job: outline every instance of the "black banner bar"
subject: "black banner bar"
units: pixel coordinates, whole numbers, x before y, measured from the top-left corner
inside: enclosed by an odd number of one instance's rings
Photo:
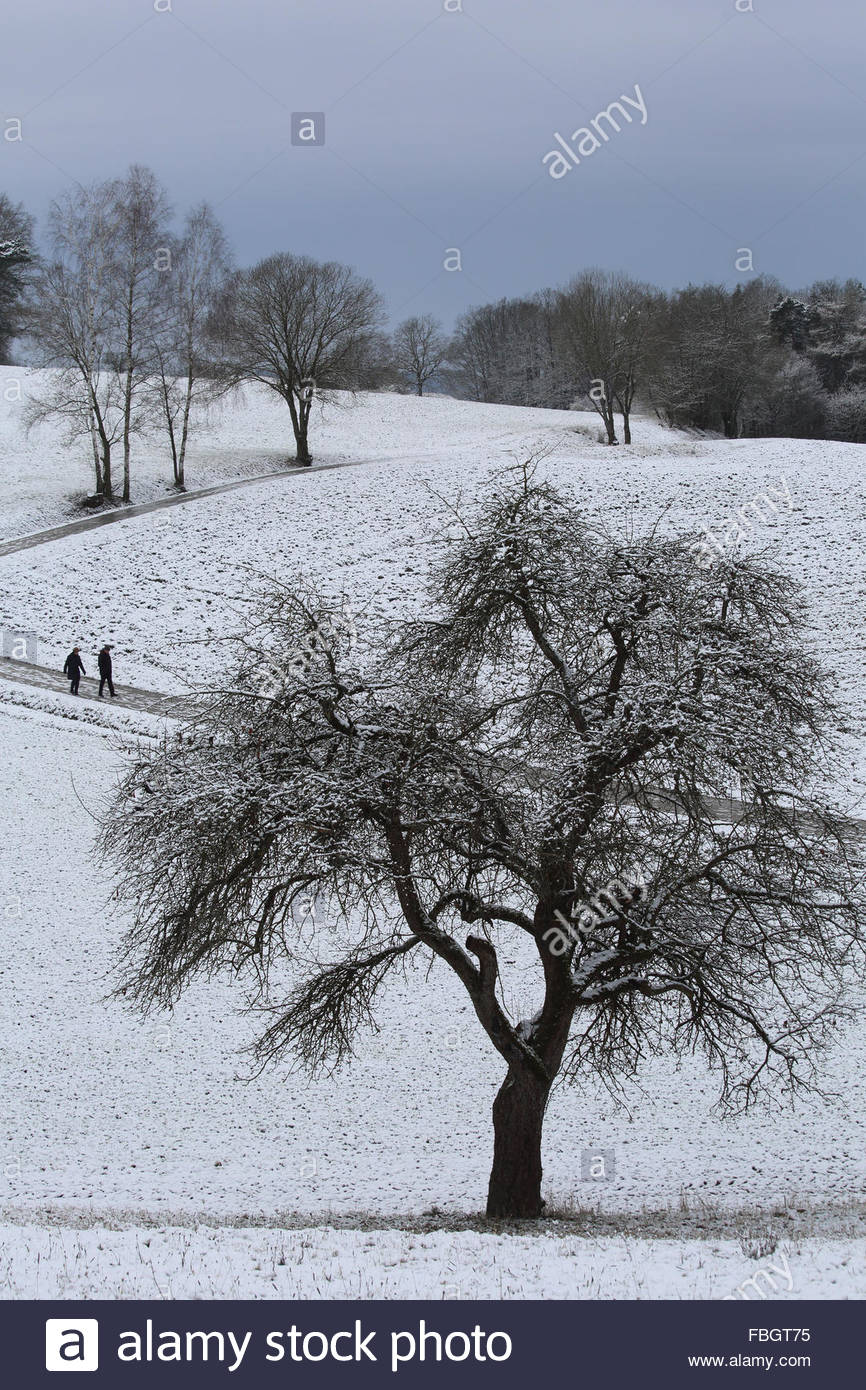
[[[410,1387],[477,1385],[505,1390],[533,1390],[539,1378],[559,1377],[563,1386],[623,1387],[662,1386],[672,1390],[733,1379],[740,1384],[754,1384],[753,1376],[766,1377],[772,1384],[838,1387],[862,1382],[862,1316],[856,1304],[823,1302],[601,1303],[422,1303],[148,1302],[28,1303],[0,1304],[3,1383],[12,1387],[57,1386],[57,1373],[78,1371],[100,1387],[156,1385],[199,1386]]]

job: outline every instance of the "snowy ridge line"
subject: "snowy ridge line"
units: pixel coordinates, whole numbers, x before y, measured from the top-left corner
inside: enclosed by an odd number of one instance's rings
[[[149,1209],[45,1206],[0,1208],[0,1227],[41,1226],[65,1230],[103,1230],[182,1229],[305,1231],[309,1230],[388,1231],[422,1234],[438,1232],[492,1234],[515,1229],[532,1236],[567,1235],[591,1238],[626,1236],[654,1239],[732,1239],[745,1227],[757,1222],[772,1223],[783,1238],[850,1237],[866,1235],[866,1199],[810,1205],[801,1199],[788,1198],[768,1206],[713,1207],[696,1202],[693,1208],[674,1206],[653,1210],[562,1210],[527,1222],[490,1219],[481,1212],[382,1213],[325,1209],[319,1212],[276,1211],[272,1214],[197,1212],[183,1209],[160,1212]]]
[[[155,512],[160,510],[281,478],[305,476],[320,472],[388,461],[387,458],[366,458],[322,464],[301,465],[178,494],[148,502],[120,506],[114,510],[83,518],[41,531],[0,541],[0,557],[36,547],[69,536]]]

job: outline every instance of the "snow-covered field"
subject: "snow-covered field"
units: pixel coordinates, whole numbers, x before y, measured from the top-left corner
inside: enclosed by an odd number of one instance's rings
[[[83,516],[79,501],[95,491],[92,459],[80,441],[70,447],[60,427],[46,423],[27,432],[23,424],[28,398],[41,396],[51,372],[0,365],[0,475],[3,479],[2,538],[30,533]],[[187,460],[186,483],[191,490],[282,470],[290,459],[291,431],[275,427],[264,442],[256,432],[246,433],[249,422],[241,406],[241,395],[199,421]],[[133,502],[149,502],[171,495],[171,460],[163,441],[157,435],[135,439],[133,465]],[[122,481],[122,450],[116,451],[113,467],[117,492]]]
[[[148,717],[2,683],[0,795],[11,810],[0,850],[0,1088],[0,1250],[0,1282],[12,1296],[41,1295],[193,1296],[723,1297],[767,1261],[744,1254],[733,1234],[750,1220],[773,1225],[796,1273],[793,1297],[861,1297],[866,1289],[866,1036],[862,1027],[842,1035],[826,1062],[826,1086],[838,1099],[727,1122],[712,1114],[713,1083],[697,1062],[649,1064],[622,1111],[592,1087],[554,1092],[547,1129],[545,1190],[552,1208],[582,1216],[581,1234],[360,1230],[372,1213],[397,1228],[435,1207],[454,1219],[482,1209],[491,1147],[489,1112],[501,1068],[449,978],[433,973],[420,1016],[413,981],[393,983],[384,999],[380,1033],[364,1039],[352,1068],[318,1082],[272,1070],[250,1080],[241,1050],[253,1030],[227,985],[196,986],[170,1016],[142,1021],[106,997],[120,921],[106,913],[105,891],[90,860],[93,820],[122,764],[124,737],[159,728]],[[785,480],[793,504],[753,535],[806,583],[816,610],[816,640],[839,676],[852,716],[843,793],[851,806],[864,790],[865,512],[859,447],[825,443],[692,440],[639,420],[632,449],[603,449],[592,417],[370,394],[328,415],[312,440],[317,457],[379,459],[357,468],[287,476],[0,558],[0,627],[37,632],[40,664],[57,666],[76,639],[88,660],[104,640],[114,640],[117,681],[170,691],[214,675],[223,656],[217,639],[242,627],[257,574],[301,572],[350,597],[357,613],[410,611],[447,503],[472,494],[489,472],[544,446],[548,475],[571,484],[613,525],[665,515],[669,527],[722,529],[736,509]],[[63,520],[76,466],[58,441],[21,442],[11,405],[0,427],[5,534],[15,535]],[[251,393],[204,437],[227,478],[285,459],[287,411]],[[616,1175],[604,1185],[580,1181],[580,1154],[591,1147],[614,1150]],[[156,462],[144,449],[136,501],[157,494]],[[622,1235],[591,1234],[602,1218],[621,1222]],[[215,481],[191,469],[190,486]]]
[[[381,1012],[381,1033],[363,1039],[355,1064],[317,1083],[273,1069],[250,1081],[240,1052],[256,1025],[237,1014],[238,994],[228,985],[200,985],[186,994],[172,1015],[142,1019],[106,998],[118,921],[105,918],[104,891],[89,856],[93,819],[121,762],[116,737],[103,727],[14,707],[0,713],[3,798],[20,812],[7,827],[2,850],[0,1033],[4,1041],[0,1172],[4,1206],[33,1210],[151,1211],[168,1220],[175,1213],[278,1219],[281,1213],[420,1213],[431,1207],[471,1213],[482,1209],[491,1147],[489,1113],[502,1068],[443,966],[426,985],[412,976],[404,987],[395,977]],[[624,1112],[592,1090],[557,1090],[547,1126],[546,1191],[552,1205],[640,1213],[707,1201],[713,1209],[812,1207],[866,1198],[866,1041],[858,1031],[845,1036],[828,1062],[827,1085],[846,1101],[724,1122],[710,1115],[713,1086],[697,1063],[650,1065]],[[580,1151],[595,1147],[615,1150],[617,1175],[606,1185],[580,1182]]]
[[[615,526],[664,517],[669,528],[724,533],[729,518],[772,489],[786,498],[768,525],[753,525],[748,545],[767,548],[806,585],[814,605],[818,643],[839,676],[863,747],[866,584],[866,513],[861,446],[817,441],[707,441],[687,439],[644,419],[636,422],[636,445],[611,451],[597,444],[593,416],[368,393],[329,411],[313,436],[317,457],[383,460],[344,470],[294,474],[67,538],[0,562],[0,627],[37,632],[41,663],[56,666],[77,639],[87,656],[107,640],[114,642],[117,680],[168,691],[211,676],[225,656],[216,639],[241,628],[258,575],[304,573],[349,596],[356,610],[405,611],[413,607],[432,543],[449,521],[447,507],[460,493],[469,501],[488,473],[544,448],[552,451],[541,466]],[[208,438],[228,458],[249,439],[275,459],[286,440],[287,410],[263,388],[214,427]],[[43,522],[50,525],[64,519],[62,453],[57,443],[44,472]],[[13,455],[2,493],[15,509],[19,476],[13,422],[0,428]],[[853,748],[851,793],[866,786],[862,756]],[[18,532],[33,530],[33,516],[19,517]],[[143,467],[155,469],[154,455],[142,448]]]
[[[9,1296],[74,1299],[103,1297],[107,1283],[118,1298],[396,1299],[451,1300],[508,1299],[725,1299],[756,1302],[767,1299],[862,1298],[866,1293],[866,1239],[829,1243],[810,1240],[787,1242],[765,1257],[749,1259],[738,1242],[584,1238],[566,1234],[547,1236],[347,1230],[322,1227],[287,1231],[198,1228],[55,1230],[29,1226],[0,1228],[0,1284]]]
[[[315,407],[311,422],[311,448],[319,465],[361,458],[403,460],[407,455],[460,447],[488,449],[501,440],[505,449],[513,439],[562,419],[558,412],[534,412],[436,399],[365,393],[339,396],[325,411]],[[2,481],[2,537],[24,535],[82,516],[73,501],[94,492],[93,467],[84,443],[68,446],[61,428],[47,423],[27,433],[23,425],[28,398],[42,394],[50,372],[0,366],[0,477]],[[294,448],[287,406],[266,388],[249,387],[199,420],[190,441],[185,483],[190,490],[282,470],[292,463]],[[171,458],[159,434],[135,438],[133,446],[132,502],[155,501],[171,494]],[[597,416],[574,417],[594,438],[601,424]],[[116,492],[121,480],[123,451],[116,450],[113,467]]]

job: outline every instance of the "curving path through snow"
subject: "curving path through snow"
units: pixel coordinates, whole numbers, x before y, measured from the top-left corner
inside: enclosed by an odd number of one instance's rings
[[[163,693],[145,690],[137,687],[117,687],[117,695],[113,702],[110,696],[104,696],[103,701],[106,705],[115,704],[122,708],[132,708],[146,713],[168,718],[182,718],[187,711],[183,696],[169,696]],[[14,658],[0,657],[0,677],[55,693],[69,693],[69,681],[60,670],[38,665]],[[78,698],[98,702],[99,680],[85,675],[81,679]]]
[[[104,526],[118,523],[167,508],[281,478],[306,476],[320,472],[358,466],[369,463],[388,461],[382,458],[371,458],[308,466],[299,465],[293,468],[245,478],[173,495],[145,503],[121,505],[115,510],[84,518],[31,534],[0,541],[0,557],[5,556]]]
[[[116,702],[120,708],[130,708],[163,718],[184,719],[190,712],[190,707],[183,696],[172,696],[131,686],[118,687]],[[0,657],[0,677],[55,693],[68,693],[68,680],[61,672],[17,659]],[[724,799],[707,798],[705,804],[720,823],[734,824],[742,816],[743,804],[739,798],[732,797]],[[99,682],[94,678],[84,676],[80,681],[79,697],[92,701],[99,701],[98,689]],[[652,798],[656,806],[669,808],[676,804],[676,797],[670,792],[660,787]],[[855,835],[866,831],[866,820],[850,815],[845,820]],[[812,824],[811,817],[800,817],[800,822],[805,826]],[[104,696],[104,704],[113,704],[110,696]]]

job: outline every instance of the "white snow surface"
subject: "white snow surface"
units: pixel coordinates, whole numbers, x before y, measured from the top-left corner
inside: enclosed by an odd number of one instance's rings
[[[847,751],[846,795],[852,807],[866,792],[864,673],[866,662],[866,506],[861,446],[820,441],[692,439],[643,418],[635,422],[635,445],[610,450],[596,443],[597,416],[363,392],[326,410],[311,436],[317,460],[366,459],[364,466],[326,472],[300,472],[56,541],[48,546],[0,559],[0,627],[37,633],[41,664],[59,665],[75,641],[92,661],[104,640],[115,643],[115,680],[170,692],[210,678],[226,660],[219,638],[243,629],[262,576],[305,576],[333,592],[347,594],[356,612],[396,616],[415,611],[433,544],[454,524],[448,510],[460,496],[470,504],[489,475],[543,448],[553,451],[540,466],[547,477],[572,488],[588,510],[615,528],[658,521],[679,532],[709,529],[721,537],[735,513],[775,487],[791,497],[766,526],[753,526],[745,548],[767,550],[804,584],[813,606],[816,644],[839,678],[856,738]],[[288,411],[268,390],[259,387],[197,437],[225,461],[224,477],[237,476],[252,439],[262,455],[285,463]],[[24,481],[18,407],[7,405],[0,440],[8,440],[3,498],[12,509],[11,535],[33,530],[33,514],[16,511],[35,483]],[[64,520],[62,448],[35,461],[33,440],[26,444],[28,464],[43,489],[42,525]],[[153,476],[168,467],[151,442],[139,441],[133,501],[151,497]]]
[[[502,1068],[447,971],[411,970],[405,983],[397,976],[385,993],[378,1034],[362,1036],[354,1064],[315,1082],[277,1068],[252,1079],[240,1051],[254,1034],[255,1020],[238,1013],[239,993],[227,983],[199,984],[187,992],[173,1013],[143,1020],[107,995],[123,918],[106,911],[106,890],[90,858],[94,822],[122,764],[121,736],[110,729],[115,708],[87,707],[67,696],[47,697],[45,713],[38,710],[41,693],[9,687],[25,704],[6,704],[0,713],[1,789],[8,816],[0,864],[0,1034],[3,1038],[0,1185],[3,1205],[22,1211],[139,1211],[278,1220],[280,1213],[422,1212],[430,1206],[461,1212],[481,1210],[491,1145],[489,1113]],[[725,1121],[713,1114],[714,1082],[697,1061],[649,1063],[622,1110],[593,1087],[555,1090],[546,1130],[546,1192],[553,1207],[645,1214],[707,1202],[712,1210],[866,1204],[866,1053],[862,1028],[843,1034],[826,1060],[824,1084],[839,1100],[800,1102],[795,1109]],[[602,1184],[580,1180],[582,1149],[614,1150],[616,1177]],[[158,723],[136,715],[144,728]]]
[[[793,1110],[724,1121],[714,1113],[715,1083],[697,1060],[649,1062],[622,1110],[594,1086],[554,1090],[545,1134],[545,1191],[552,1208],[624,1216],[632,1226],[628,1239],[328,1230],[328,1218],[377,1213],[399,1222],[432,1206],[455,1214],[481,1211],[491,1151],[490,1108],[502,1071],[458,986],[441,969],[394,979],[384,994],[379,1033],[362,1037],[353,1065],[316,1081],[275,1069],[252,1078],[242,1051],[256,1028],[228,983],[197,984],[170,1015],[142,1020],[108,995],[122,918],[106,908],[106,890],[90,859],[95,820],[122,766],[125,738],[158,730],[157,720],[2,683],[0,791],[7,814],[0,852],[0,1092],[0,1209],[13,1224],[1,1231],[0,1285],[36,1296],[31,1272],[40,1253],[40,1297],[115,1295],[303,1297],[438,1296],[452,1266],[472,1297],[723,1297],[758,1265],[728,1241],[641,1240],[642,1228],[686,1213],[807,1212],[851,1215],[843,1239],[805,1244],[799,1297],[862,1296],[866,1202],[866,1040],[862,1026],[845,1031],[825,1060],[824,1083],[836,1100],[799,1102]],[[376,394],[349,401],[318,424],[312,441],[318,458],[379,458],[357,468],[279,478],[0,558],[0,627],[38,632],[41,664],[59,665],[74,640],[91,655],[113,639],[116,680],[170,692],[215,675],[223,656],[217,639],[239,628],[257,573],[304,574],[351,599],[357,612],[412,612],[435,534],[448,525],[447,505],[537,446],[556,446],[540,467],[614,524],[658,518],[677,529],[721,528],[737,508],[786,478],[794,506],[755,536],[804,581],[816,608],[816,641],[838,674],[852,717],[845,792],[852,804],[863,792],[864,518],[861,454],[857,447],[820,442],[692,440],[640,419],[631,449],[607,450],[594,443],[594,417]],[[0,485],[10,536],[63,521],[76,464],[59,442],[22,441],[0,377]],[[221,463],[189,485],[260,471],[264,456],[284,462],[288,412],[251,391],[198,439]],[[599,1148],[615,1152],[616,1176],[602,1184],[581,1181],[581,1151]],[[134,500],[157,494],[160,461],[143,451]],[[279,1231],[280,1215],[307,1216],[315,1230]],[[91,1229],[48,1230],[68,1219]],[[243,1230],[265,1219],[274,1229]]]
[[[769,1300],[862,1298],[866,1293],[866,1240],[853,1240],[830,1245],[811,1239],[788,1244],[762,1259],[747,1258],[737,1241],[648,1241],[640,1239],[586,1239],[570,1236],[491,1235],[472,1232],[416,1234],[400,1231],[336,1230],[330,1227],[295,1230],[194,1228],[58,1230],[0,1227],[0,1296],[79,1299],[103,1297],[149,1299],[416,1299],[420,1300],[561,1299],[724,1299],[754,1303]]]

